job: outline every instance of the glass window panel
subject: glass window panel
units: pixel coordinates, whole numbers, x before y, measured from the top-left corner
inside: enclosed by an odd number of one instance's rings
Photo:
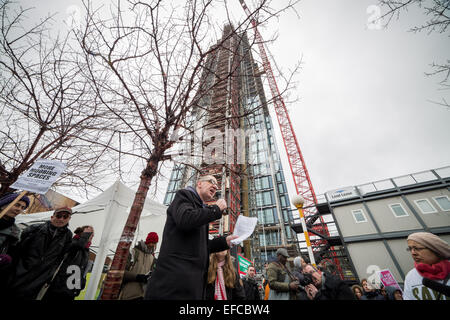
[[[263,213],[262,212],[258,212],[258,216],[257,214],[258,219],[258,223],[261,224],[265,224],[265,218]]]
[[[255,188],[256,190],[260,190],[262,189],[261,184],[261,180],[262,179],[258,178],[256,179],[255,180]]]
[[[417,183],[411,175],[406,175],[408,176],[404,176],[396,178],[393,179],[397,186],[404,186],[409,185]]]
[[[450,166],[442,168],[439,169],[436,169],[435,172],[442,178],[450,177]]]
[[[267,191],[269,192],[265,192],[263,193],[264,199],[264,205],[272,205],[274,204],[274,200],[273,191]]]
[[[392,182],[391,180],[384,180],[382,181],[374,182],[375,188],[378,190],[383,190],[390,189],[395,187]]]
[[[360,193],[363,194],[364,194],[376,191],[375,186],[372,184],[366,184],[357,187]]]
[[[261,193],[256,193],[256,202],[258,207],[259,207],[263,206],[262,195]]]
[[[420,183],[421,182],[423,182],[435,180],[438,178],[430,171],[426,171],[426,172],[417,173],[412,175],[416,181]]]
[[[360,209],[356,210],[352,210],[352,213],[354,218],[357,223],[363,222],[367,222],[367,220],[365,216],[363,211]]]
[[[280,198],[281,206],[284,207],[288,206],[286,199],[286,197],[284,196],[280,196]]]
[[[396,217],[408,216],[408,214],[403,208],[400,204],[391,204],[390,206]]]
[[[266,238],[264,233],[260,233],[262,234],[259,234],[259,238],[260,246],[264,246],[265,242],[266,242]]]
[[[439,197],[434,197],[434,199],[437,203],[441,209],[441,210],[445,211],[449,211],[450,209],[450,202],[448,196],[441,196]]]
[[[432,205],[427,199],[421,199],[415,201],[416,205],[418,206],[422,213],[430,213],[437,212],[435,208]]]
[[[286,237],[288,238],[292,238],[291,228],[290,226],[286,226],[285,228],[286,232]]]

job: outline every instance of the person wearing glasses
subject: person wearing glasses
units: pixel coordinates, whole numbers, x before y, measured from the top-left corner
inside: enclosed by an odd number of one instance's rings
[[[10,274],[12,272],[13,260],[15,248],[20,238],[20,229],[15,223],[15,217],[20,214],[29,206],[30,202],[29,197],[24,196],[9,209],[8,209],[0,220],[0,298],[7,293],[2,290],[5,287]],[[2,212],[20,195],[16,193],[8,193],[0,198],[0,212]]]
[[[40,290],[52,277],[56,271],[72,242],[72,233],[68,228],[68,224],[70,220],[72,212],[71,208],[60,208],[55,210],[49,221],[41,224],[32,225],[26,228],[22,233],[17,248],[17,260],[11,281],[9,282],[8,297],[14,299],[27,300],[31,300],[35,299]]]
[[[229,249],[231,240],[238,236],[230,236],[226,237],[220,236],[213,239],[208,238],[209,223],[221,218],[227,207],[225,199],[218,199],[212,206],[206,203],[214,201],[214,197],[219,187],[215,176],[206,175],[199,178],[195,188],[189,187],[178,191],[167,210],[167,217],[164,229],[163,236],[157,263],[152,275],[147,284],[145,296],[145,300],[204,300],[210,254]]]
[[[447,242],[432,233],[426,232],[417,232],[408,236],[407,241],[408,246],[407,249],[411,254],[414,264],[414,268],[408,272],[405,278],[403,298],[406,300],[450,300],[450,296],[449,292],[450,264],[449,260],[450,256],[450,247]]]

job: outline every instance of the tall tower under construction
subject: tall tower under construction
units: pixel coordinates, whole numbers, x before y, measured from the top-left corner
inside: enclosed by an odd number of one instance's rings
[[[261,71],[253,58],[247,34],[237,34],[231,25],[224,28],[220,47],[207,57],[205,68],[202,74],[200,88],[202,96],[198,105],[194,106],[193,115],[188,126],[192,129],[190,139],[184,139],[183,149],[186,156],[182,161],[176,161],[172,171],[164,203],[169,206],[177,190],[193,185],[200,174],[210,174],[215,176],[219,184],[217,195],[227,201],[229,213],[221,219],[210,224],[210,236],[232,234],[238,215],[257,217],[258,223],[254,233],[240,248],[241,254],[252,261],[261,270],[263,264],[275,257],[276,250],[281,247],[286,248],[292,257],[299,253],[297,236],[291,227],[293,220],[285,178],[274,134],[274,129],[269,112],[261,78]]]

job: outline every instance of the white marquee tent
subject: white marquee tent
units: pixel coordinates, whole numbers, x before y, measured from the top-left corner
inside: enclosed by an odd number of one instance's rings
[[[69,228],[73,232],[77,227],[85,225],[91,225],[94,229],[94,236],[91,247],[96,254],[96,257],[86,292],[85,299],[90,300],[94,299],[97,288],[100,280],[106,257],[108,255],[114,254],[129,213],[136,192],[122,184],[119,180],[105,191],[93,199],[72,208],[73,214],[69,224]],[[133,244],[140,240],[144,240],[149,232],[156,232],[159,236],[159,241],[158,246],[161,244],[163,231],[166,219],[166,213],[167,207],[147,198],[143,209]],[[20,225],[29,225],[42,222],[49,220],[54,211],[25,215],[20,215],[16,217],[16,223]]]

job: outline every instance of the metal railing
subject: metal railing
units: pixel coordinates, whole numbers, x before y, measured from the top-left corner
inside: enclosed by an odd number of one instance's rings
[[[440,168],[423,171],[386,179],[375,181],[360,185],[355,186],[361,195],[392,189],[399,187],[411,186],[417,184],[448,178],[450,177],[450,166],[446,166]],[[321,194],[317,196],[317,203],[326,203],[327,201],[325,194]]]

